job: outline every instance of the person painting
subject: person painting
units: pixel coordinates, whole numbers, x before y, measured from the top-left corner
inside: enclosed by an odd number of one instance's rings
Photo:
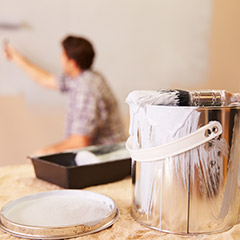
[[[18,52],[16,49],[7,43],[5,44],[4,49],[7,58],[11,61],[16,64],[32,77],[36,82],[45,87],[50,89],[59,90],[67,95],[68,101],[65,128],[66,133],[65,140],[56,144],[41,149],[33,153],[33,155],[42,155],[55,153],[70,149],[85,147],[89,145],[110,144],[125,140],[124,130],[117,102],[111,90],[102,76],[91,69],[95,54],[92,44],[85,38],[74,36],[67,36],[62,42],[62,48],[61,61],[63,73],[59,78],[42,69],[32,63]]]

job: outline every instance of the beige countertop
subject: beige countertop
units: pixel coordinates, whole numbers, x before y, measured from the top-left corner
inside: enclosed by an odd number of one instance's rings
[[[88,190],[104,194],[112,198],[118,206],[120,210],[120,218],[113,226],[100,232],[82,237],[74,238],[77,240],[93,239],[97,240],[120,239],[144,239],[179,240],[183,239],[198,240],[240,240],[240,224],[236,225],[228,231],[223,233],[206,236],[180,236],[172,234],[167,234],[152,230],[149,229],[141,225],[132,219],[130,212],[131,208],[132,193],[131,178],[126,179],[113,183],[102,185],[86,188]],[[1,167],[0,170],[0,208],[9,201],[27,195],[44,191],[61,189],[59,187],[36,178],[31,164]],[[19,238],[8,235],[0,230],[0,240],[15,240]]]

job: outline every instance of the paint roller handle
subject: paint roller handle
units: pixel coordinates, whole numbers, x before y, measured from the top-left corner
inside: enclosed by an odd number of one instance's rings
[[[8,40],[4,40],[3,43],[3,50],[7,59],[13,62],[16,62],[17,63],[21,57],[20,53],[11,45],[10,45]]]

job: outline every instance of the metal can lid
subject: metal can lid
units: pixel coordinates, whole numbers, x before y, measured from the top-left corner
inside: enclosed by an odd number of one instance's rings
[[[79,190],[60,190],[56,191],[51,191],[43,192],[22,197],[8,203],[1,209],[0,216],[0,228],[4,231],[12,235],[19,237],[35,239],[56,239],[71,238],[89,234],[100,231],[114,224],[118,219],[119,215],[119,211],[114,201],[105,195],[89,191]]]

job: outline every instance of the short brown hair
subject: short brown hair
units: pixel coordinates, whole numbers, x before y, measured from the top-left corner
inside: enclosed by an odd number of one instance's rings
[[[68,36],[62,41],[62,45],[69,59],[71,59],[75,60],[79,68],[82,68],[80,69],[85,70],[91,68],[91,66],[93,62],[95,54],[92,44],[87,39],[80,37],[72,36]]]

